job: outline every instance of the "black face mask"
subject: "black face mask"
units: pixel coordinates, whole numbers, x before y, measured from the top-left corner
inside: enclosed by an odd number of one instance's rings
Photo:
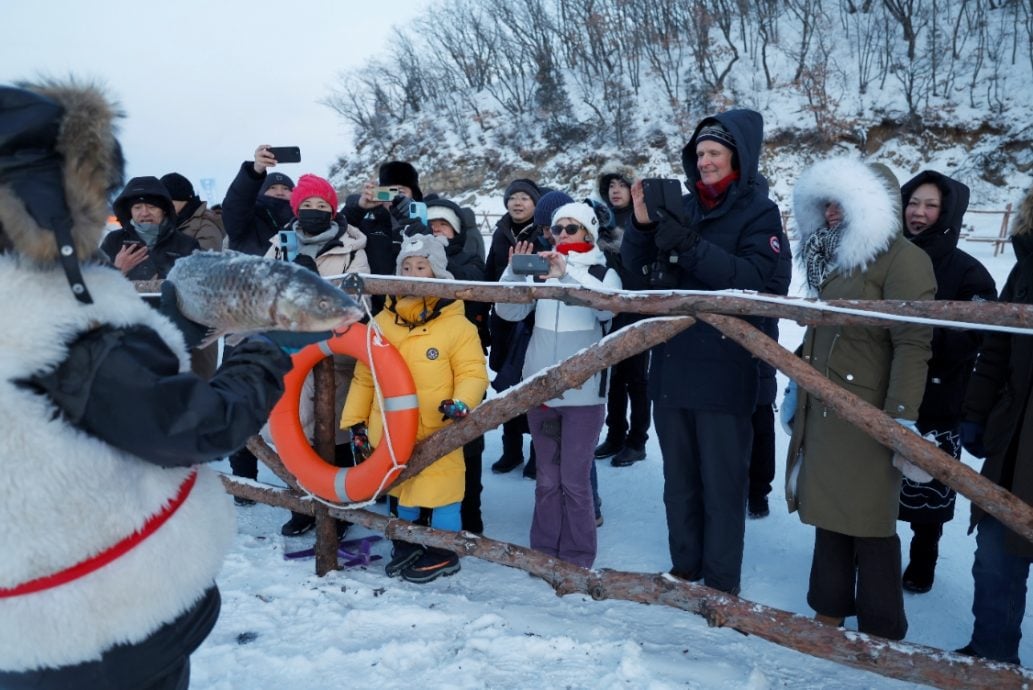
[[[298,213],[298,222],[301,229],[307,234],[311,236],[317,235],[327,230],[330,226],[332,219],[332,213],[328,211],[324,211],[316,209],[301,209]]]

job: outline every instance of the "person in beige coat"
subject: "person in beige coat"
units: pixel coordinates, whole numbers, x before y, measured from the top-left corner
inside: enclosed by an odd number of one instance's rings
[[[907,629],[901,584],[901,554],[896,529],[901,472],[921,471],[836,414],[793,382],[783,403],[783,422],[793,426],[787,468],[786,495],[790,512],[798,511],[801,521],[817,528],[807,601],[822,622],[841,625],[845,617],[857,615],[859,631],[891,639],[903,639]],[[807,295],[821,299],[932,300],[937,286],[929,256],[902,236],[899,184],[887,167],[841,158],[819,162],[803,173],[794,190],[794,211],[800,238],[796,256],[806,270]],[[802,358],[833,382],[879,408],[913,430],[924,391],[932,327],[902,324],[894,327],[832,325],[807,328],[800,351]]]
[[[337,276],[347,273],[370,273],[370,267],[365,250],[366,238],[357,228],[347,224],[343,216],[336,213],[338,202],[336,192],[328,181],[315,175],[302,175],[292,191],[290,203],[295,219],[282,231],[272,236],[266,257],[284,259],[304,265],[325,277]],[[354,372],[355,360],[351,356],[334,355],[335,388],[335,419],[340,417]],[[311,434],[315,416],[313,375],[309,375],[303,385],[299,415],[303,427]],[[315,525],[313,516],[293,512],[291,519],[281,527],[283,536],[296,536],[308,531]],[[339,466],[350,466],[353,462],[349,435],[346,430],[338,430],[336,438],[335,463]],[[343,536],[345,523],[341,522],[338,531]],[[340,285],[341,279],[334,279],[335,284]],[[281,238],[289,240],[285,245]]]

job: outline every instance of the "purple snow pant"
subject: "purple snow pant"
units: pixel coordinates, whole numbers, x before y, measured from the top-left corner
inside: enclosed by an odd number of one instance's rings
[[[592,567],[597,549],[595,512],[589,472],[594,462],[594,449],[605,417],[605,404],[587,406],[537,407],[528,411],[527,416],[537,457],[536,499],[530,534],[530,545],[533,549],[583,567]]]

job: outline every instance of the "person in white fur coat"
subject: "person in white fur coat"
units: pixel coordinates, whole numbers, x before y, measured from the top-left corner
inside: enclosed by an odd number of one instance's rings
[[[259,429],[281,394],[290,359],[268,341],[247,340],[230,355],[209,383],[191,373],[183,328],[145,303],[119,271],[96,259],[110,191],[121,186],[122,156],[113,132],[115,110],[100,91],[85,85],[48,83],[21,88],[0,86],[0,316],[8,326],[0,332],[0,464],[4,477],[0,491],[0,687],[7,689],[185,689],[189,684],[189,657],[216,624],[220,599],[214,580],[235,533],[233,509],[216,474],[198,465],[234,451]]]

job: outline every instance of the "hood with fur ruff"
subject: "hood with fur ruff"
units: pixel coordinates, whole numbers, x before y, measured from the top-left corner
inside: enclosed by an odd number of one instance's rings
[[[805,250],[808,239],[819,229],[825,226],[824,211],[827,202],[835,201],[842,207],[844,219],[834,269],[846,272],[866,267],[902,233],[901,206],[899,187],[891,171],[881,164],[868,165],[853,158],[835,158],[815,163],[801,175],[794,189],[793,198],[795,222],[799,238],[795,254],[802,265],[806,266]]]
[[[55,225],[68,222],[76,257],[83,261],[95,254],[108,216],[108,202],[111,192],[121,186],[123,161],[115,135],[114,123],[122,114],[97,86],[72,81],[63,82],[51,81],[0,88],[0,232],[6,245],[18,253],[40,263],[50,263],[60,259],[59,247],[55,237]],[[46,157],[41,168],[17,164],[29,145]],[[30,132],[34,139],[30,144],[22,136]],[[62,195],[66,209],[58,209]],[[48,175],[48,167],[58,174]]]

